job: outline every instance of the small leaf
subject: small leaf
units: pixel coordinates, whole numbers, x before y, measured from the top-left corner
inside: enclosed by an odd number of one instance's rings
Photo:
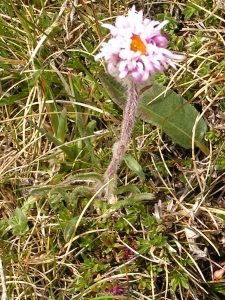
[[[74,231],[76,223],[77,223],[78,217],[75,217],[69,221],[66,226],[63,233],[65,241],[68,242],[69,242],[69,241],[73,235],[75,231]]]
[[[134,298],[126,296],[116,296],[116,299],[114,294],[114,296],[105,295],[103,296],[99,296],[95,297],[96,300],[116,300],[114,299],[123,300],[135,300]],[[94,298],[85,298],[87,299],[85,300],[90,300]],[[77,299],[79,298],[75,298],[73,299]]]
[[[9,64],[4,63],[4,59],[0,58],[0,67],[5,70],[12,70],[12,66]]]
[[[30,195],[37,196],[43,196],[41,195],[45,194],[53,188],[50,186],[45,186],[38,188],[34,188],[30,191]]]
[[[118,195],[125,194],[123,193],[129,192],[133,194],[139,194],[141,193],[137,186],[133,184],[129,184],[121,187],[118,187],[115,192]]]
[[[67,130],[68,129],[67,126],[67,113],[66,109],[63,109],[59,117],[59,122],[57,131],[56,135],[56,139],[57,138],[63,143],[65,141]]]
[[[12,227],[12,231],[14,235],[22,235],[26,233],[29,229],[28,224],[27,225],[28,220],[24,210],[21,209],[17,207],[15,210],[14,215],[10,218],[8,222]]]
[[[46,109],[48,113],[51,122],[51,126],[54,133],[56,135],[58,129],[59,123],[59,117],[60,113],[59,108],[55,100],[55,96],[52,88],[50,84],[49,83],[49,78],[46,78],[48,77],[43,75],[41,76],[40,77],[40,81],[45,94],[45,99],[53,99],[54,101],[51,103],[45,103]],[[38,63],[39,65],[39,60]]]
[[[38,70],[36,71],[35,71],[33,75],[32,76],[32,77],[28,82],[29,87],[32,88],[37,82],[40,78],[40,76],[42,72],[42,70]]]
[[[6,96],[2,98],[0,98],[0,106],[8,105],[12,104],[18,100],[20,100],[21,102],[22,99],[27,97],[27,92],[23,92],[7,97]]]
[[[140,165],[131,155],[125,154],[124,154],[123,158],[128,167],[140,177],[140,179],[144,181],[145,179],[145,175],[143,171],[141,166]]]
[[[192,148],[192,138],[193,134],[192,132],[198,116],[198,111],[188,102],[182,97],[171,90],[167,90],[167,88],[150,81],[149,86],[145,86],[141,91],[136,117],[161,128],[163,132],[167,133],[172,139],[175,142],[181,146],[188,149]],[[123,109],[124,109],[127,97],[125,88],[111,76],[107,74],[100,73],[99,77],[100,77],[102,83],[111,97],[113,101]],[[198,147],[207,155],[209,154],[209,149],[204,144],[204,135],[207,129],[206,122],[201,118],[196,126],[195,133],[195,145]]]
[[[119,209],[125,206],[130,206],[135,205],[139,202],[148,201],[153,201],[154,204],[155,200],[155,195],[152,193],[139,193],[141,194],[136,194],[132,197],[127,198],[123,200],[121,200],[114,204],[110,206],[110,209]]]
[[[86,127],[86,134],[89,135],[93,135],[94,133],[94,131],[96,127],[96,122],[97,121],[93,120],[89,122]]]

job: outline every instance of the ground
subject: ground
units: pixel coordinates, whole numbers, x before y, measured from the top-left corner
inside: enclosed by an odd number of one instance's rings
[[[224,126],[225,98],[225,14],[223,1],[194,0],[188,1],[85,1],[2,0],[0,6],[0,189],[0,264],[2,299],[133,299],[203,299],[223,299],[225,292],[225,222],[224,170],[225,166]],[[138,116],[124,159],[120,164],[113,192],[109,199],[95,187],[102,187],[103,175],[111,159],[113,143],[119,138],[123,116],[124,100],[121,93],[122,87],[113,83],[113,92],[121,97],[112,97],[112,89],[108,85],[105,61],[95,61],[94,56],[99,53],[100,43],[109,39],[109,30],[101,27],[102,23],[113,23],[117,15],[125,15],[133,5],[151,19],[171,21],[163,30],[169,41],[168,49],[186,54],[186,60],[178,63],[176,70],[170,68],[154,77],[155,82],[173,91],[174,98],[164,104],[166,112],[179,95],[183,97],[189,112],[193,108],[202,125],[199,129],[202,139],[195,138],[193,115],[175,120],[176,130],[167,132],[164,125],[159,127],[152,123],[153,110],[146,104]],[[193,134],[189,136],[191,144],[184,146],[181,136],[175,142],[173,134],[190,125]],[[152,83],[141,91],[145,94],[152,87]],[[183,108],[174,111],[177,116]]]

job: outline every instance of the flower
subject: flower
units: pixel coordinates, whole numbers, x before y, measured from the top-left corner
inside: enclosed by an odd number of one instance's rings
[[[106,290],[106,293],[112,295],[118,296],[123,295],[121,296],[126,296],[125,289],[124,287],[119,286],[115,286],[111,288]],[[114,300],[119,300],[119,298],[115,298]]]
[[[185,59],[185,55],[175,54],[165,48],[168,43],[167,37],[161,33],[162,28],[170,21],[162,21],[164,22],[154,21],[143,17],[143,11],[136,12],[134,5],[128,12],[128,16],[118,16],[116,19],[115,25],[107,24],[103,24],[102,26],[110,30],[112,37],[107,43],[103,41],[101,48],[100,53],[95,56],[95,60],[98,60],[103,57],[107,63],[108,72],[113,76],[122,79],[130,75],[137,83],[143,83],[151,76],[155,75],[155,73],[164,71],[170,64],[173,68],[177,68],[172,60],[181,60]]]
[[[124,250],[123,259],[132,259],[134,257],[134,253],[130,248],[126,247]],[[137,248],[135,245],[131,247],[132,249],[136,251],[137,249]]]

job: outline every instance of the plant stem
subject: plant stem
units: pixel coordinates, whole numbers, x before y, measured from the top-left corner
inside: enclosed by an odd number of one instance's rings
[[[111,176],[116,174],[116,172],[121,161],[127,145],[135,123],[135,115],[137,107],[138,101],[138,92],[137,85],[133,80],[129,80],[128,83],[127,91],[128,97],[126,105],[124,112],[124,119],[122,124],[122,128],[120,140],[116,142],[113,146],[113,156],[111,161],[104,175],[104,182],[105,182],[109,181]]]

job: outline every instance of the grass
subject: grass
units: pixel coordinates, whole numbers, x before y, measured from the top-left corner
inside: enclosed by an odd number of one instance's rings
[[[225,222],[224,174],[225,164],[224,127],[225,95],[224,8],[221,1],[214,2],[205,0],[159,2],[149,1],[41,1],[4,1],[0,5],[0,113],[0,262],[2,299],[140,299],[223,299],[225,292],[224,270],[225,248],[224,236]],[[122,161],[120,165],[114,204],[102,201],[99,193],[93,193],[93,186],[100,183],[105,170],[110,162],[112,145],[119,137],[122,119],[122,110],[113,103],[98,78],[98,73],[105,67],[93,58],[98,53],[100,41],[108,38],[108,31],[100,27],[101,22],[112,22],[118,14],[123,14],[133,5],[157,19],[170,19],[165,32],[170,35],[170,49],[187,53],[187,62],[177,70],[170,70],[157,76],[157,81],[174,90],[195,106],[202,115],[208,127],[205,139],[211,154],[207,156],[197,148],[185,149],[173,143],[171,139],[149,124],[138,119],[127,152],[140,164],[145,177],[144,181]]]

